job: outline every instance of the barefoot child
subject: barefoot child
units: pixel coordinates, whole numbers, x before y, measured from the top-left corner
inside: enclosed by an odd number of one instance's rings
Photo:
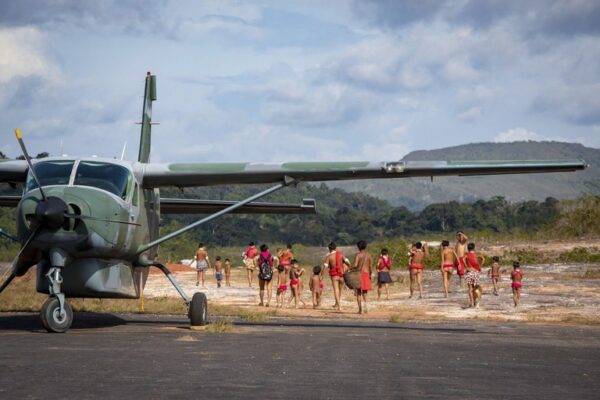
[[[429,260],[429,255],[427,245],[420,242],[416,242],[411,250],[409,258],[410,288],[410,294],[409,298],[413,298],[414,288],[415,282],[419,288],[419,299],[423,298],[422,297],[422,286],[423,260]]]
[[[366,249],[368,244],[362,240],[357,243],[357,247],[359,251],[356,256],[354,262],[354,268],[360,269],[361,275],[361,285],[359,289],[355,289],[355,293],[357,301],[359,314],[368,313],[367,306],[367,296],[368,292],[371,288],[372,258]]]
[[[215,266],[214,264],[215,270],[215,275],[217,282],[217,287],[220,288],[223,277],[222,268],[222,264],[221,257],[217,256],[215,260]]]
[[[391,263],[391,259],[388,254],[388,249],[384,248],[381,251],[377,266],[378,276],[377,283],[378,281],[377,298],[379,302],[381,295],[381,290],[384,286],[386,293],[386,299],[389,300],[389,291],[388,284],[393,282],[390,275]]]
[[[231,286],[230,282],[231,270],[231,263],[229,258],[226,258],[224,261],[224,272],[226,284],[226,287],[230,287]]]
[[[520,303],[520,297],[522,285],[523,274],[520,269],[520,263],[516,260],[513,264],[513,270],[511,274],[513,298],[514,302],[514,306],[517,307]]]
[[[445,293],[445,297],[448,298],[449,286],[449,282],[455,267],[455,261],[457,258],[456,254],[454,250],[450,248],[448,240],[443,240],[440,252],[440,268],[442,275],[443,288]]]
[[[488,274],[489,276],[490,274],[493,285],[493,294],[497,296],[498,296],[498,290],[497,285],[500,278],[500,268],[499,257],[497,256],[493,256],[492,259],[492,263],[489,270],[488,269]]]
[[[288,283],[288,274],[285,270],[284,265],[278,265],[277,269],[278,273],[277,290],[277,294],[276,298],[277,302],[277,307],[282,308],[285,303],[285,294],[288,288],[287,281]]]
[[[485,261],[485,257],[475,254],[475,244],[471,242],[467,245],[466,264],[466,271],[465,280],[468,286],[469,306],[479,308],[479,303],[481,291],[479,273]]]
[[[294,308],[298,308],[298,302],[301,302],[304,306],[306,305],[301,297],[300,290],[300,279],[304,272],[304,269],[298,269],[298,261],[292,258],[291,262],[290,273],[289,271],[290,280],[291,296],[289,300],[290,304],[293,299],[295,304]]]
[[[313,275],[309,283],[309,287],[311,291],[312,295],[313,309],[319,308],[321,302],[321,298],[323,287],[320,274],[321,272],[321,267],[316,265],[313,269]]]
[[[258,255],[258,250],[257,250],[254,242],[250,242],[248,247],[243,254],[243,261],[246,267],[248,283],[250,288],[252,286],[253,274],[256,267],[256,259]]]

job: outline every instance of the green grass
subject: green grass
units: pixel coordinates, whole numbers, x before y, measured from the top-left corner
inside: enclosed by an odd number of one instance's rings
[[[248,311],[241,311],[238,316],[242,321],[260,323],[267,322],[269,318],[268,318],[267,314]]]
[[[598,249],[596,248],[589,249],[580,247],[577,247],[571,250],[563,252],[558,256],[558,260],[562,262],[577,262],[581,263],[586,262],[594,263],[596,262],[600,262],[600,253],[598,253]]]

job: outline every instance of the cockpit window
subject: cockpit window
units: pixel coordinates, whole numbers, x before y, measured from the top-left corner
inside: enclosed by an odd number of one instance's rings
[[[55,185],[68,185],[74,162],[75,161],[64,161],[58,160],[60,161],[48,161],[36,163],[33,167],[42,186]],[[33,178],[31,173],[29,171],[26,182],[26,192],[27,192],[38,187],[36,182]]]
[[[107,163],[81,161],[78,166],[74,182],[74,185],[78,185],[95,187],[112,193],[124,199],[126,198],[128,185],[130,174],[129,170],[119,165]]]

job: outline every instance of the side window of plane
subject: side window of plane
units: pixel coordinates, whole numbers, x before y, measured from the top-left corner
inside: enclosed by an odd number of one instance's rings
[[[100,162],[94,162],[80,161],[74,181],[74,185],[88,186],[98,188],[110,192],[123,199],[126,197],[127,193],[128,182],[130,174],[129,170],[119,165]]]

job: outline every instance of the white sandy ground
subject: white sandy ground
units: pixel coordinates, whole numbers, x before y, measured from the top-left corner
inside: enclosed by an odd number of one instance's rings
[[[399,281],[390,287],[390,301],[375,301],[376,290],[370,292],[369,314],[360,318],[388,319],[396,316],[401,319],[447,319],[451,320],[474,319],[540,322],[582,322],[600,325],[600,279],[582,278],[586,270],[600,271],[600,264],[544,264],[525,267],[521,304],[518,308],[513,307],[512,293],[510,285],[510,268],[504,267],[499,286],[499,296],[492,295],[492,282],[487,276],[487,267],[480,276],[484,292],[480,309],[466,308],[467,302],[466,285],[459,287],[457,276],[452,276],[449,299],[443,297],[440,271],[425,271],[424,276],[424,299],[408,299],[408,273],[404,271],[393,271],[394,280]],[[177,272],[176,277],[190,297],[196,291],[204,292],[211,303],[229,305],[256,310],[259,299],[256,277],[252,288],[248,287],[243,268],[233,268],[232,287],[217,288],[212,269],[206,275],[206,289],[196,287],[196,274],[193,270]],[[297,310],[287,309],[278,311],[278,315],[321,317],[352,316],[358,309],[350,290],[345,290],[342,302],[343,313],[332,311],[333,299],[332,289],[328,276],[324,282],[324,300],[320,310],[313,310],[307,278],[305,282],[303,296],[307,306]],[[168,296],[177,298],[177,293],[162,274],[150,274],[144,293],[146,297]],[[275,289],[271,306],[275,307]]]

